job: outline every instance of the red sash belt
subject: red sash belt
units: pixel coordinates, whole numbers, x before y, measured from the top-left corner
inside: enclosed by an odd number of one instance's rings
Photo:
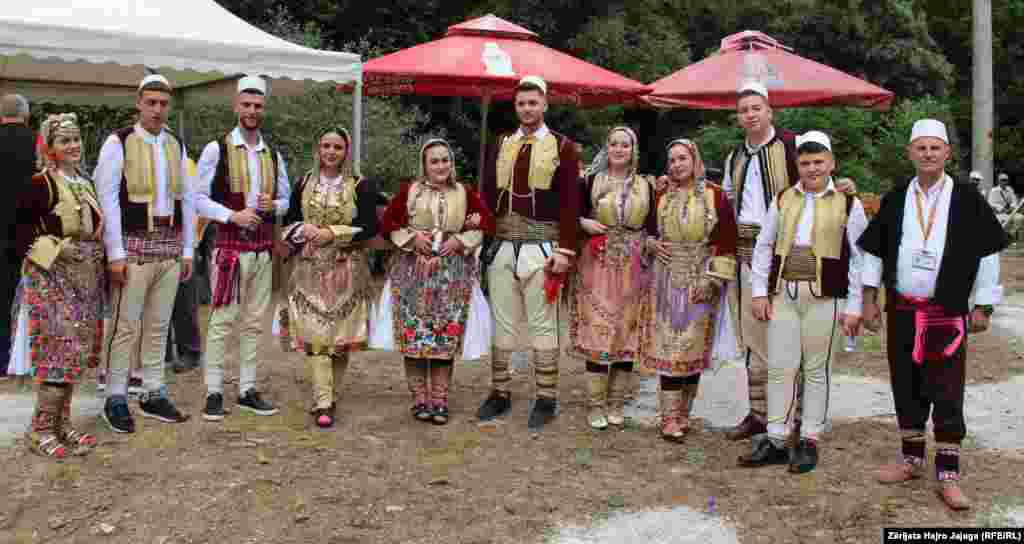
[[[920,297],[908,297],[892,291],[891,310],[914,312],[915,339],[913,353],[913,362],[919,366],[925,362],[940,362],[954,355],[962,344],[966,333],[964,315],[949,315],[942,306],[933,303],[928,299]]]

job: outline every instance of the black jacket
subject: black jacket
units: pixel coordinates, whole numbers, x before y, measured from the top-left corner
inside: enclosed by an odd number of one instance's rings
[[[35,149],[35,137],[31,129],[21,124],[0,124],[0,189],[6,197],[0,200],[0,246],[7,248],[12,247],[14,236],[15,196],[20,189],[29,183],[35,171],[36,154]]]

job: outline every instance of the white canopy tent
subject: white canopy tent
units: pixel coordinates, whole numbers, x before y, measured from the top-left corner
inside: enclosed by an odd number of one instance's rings
[[[39,59],[57,58],[67,62],[113,63],[209,72],[258,74],[274,78],[355,83],[353,115],[353,157],[358,172],[362,135],[361,130],[362,66],[360,56],[349,53],[321,51],[302,47],[261,31],[235,16],[212,0],[22,0],[5,2],[0,14],[0,55],[26,54]]]

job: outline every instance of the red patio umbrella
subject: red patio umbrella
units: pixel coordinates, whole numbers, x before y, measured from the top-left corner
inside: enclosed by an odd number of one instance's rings
[[[894,97],[892,92],[830,67],[797,55],[774,39],[758,31],[745,31],[724,37],[717,53],[651,84],[654,89],[645,99],[650,104],[661,107],[688,107],[700,109],[735,109],[737,91],[744,82],[755,80],[765,84],[769,91],[770,103],[775,107],[843,105],[885,110],[889,108]]]
[[[566,102],[585,107],[640,103],[639,97],[651,91],[646,85],[540,44],[535,33],[493,15],[493,13],[449,27],[443,38],[367,61],[363,66],[364,93],[371,96],[405,94],[435,96],[475,97],[482,100],[483,120],[482,133],[486,135],[489,104],[491,100],[512,100],[517,82],[526,75],[538,75],[547,82],[551,102]],[[481,159],[485,140],[481,137]]]

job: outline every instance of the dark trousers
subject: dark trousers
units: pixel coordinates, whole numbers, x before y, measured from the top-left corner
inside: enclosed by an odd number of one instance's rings
[[[3,268],[0,278],[0,376],[5,375],[9,360],[9,353],[11,347],[14,323],[12,323],[12,305],[15,293],[20,277],[21,261],[12,249],[2,248]]]
[[[914,312],[891,309],[887,312],[888,332],[887,347],[891,383],[899,427],[901,431],[925,431],[927,421],[931,415],[935,440],[939,442],[960,444],[966,433],[963,411],[966,352],[967,343],[966,338],[953,356],[940,362],[925,361],[920,365],[915,364],[912,358],[915,334]]]
[[[167,350],[165,360],[173,360],[172,345],[177,347],[178,353],[191,352],[198,355],[201,351],[201,340],[198,322],[199,296],[198,288],[199,284],[198,278],[194,275],[187,281],[180,283],[176,295],[171,320],[171,326],[168,332]],[[171,334],[173,329],[173,345],[171,342]]]

